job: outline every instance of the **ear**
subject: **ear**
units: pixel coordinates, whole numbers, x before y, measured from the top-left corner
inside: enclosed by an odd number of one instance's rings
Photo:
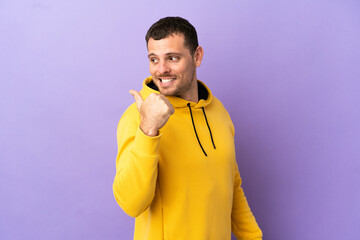
[[[202,60],[204,53],[204,51],[202,47],[200,46],[198,46],[194,53],[194,56],[195,66],[198,67],[201,65]]]

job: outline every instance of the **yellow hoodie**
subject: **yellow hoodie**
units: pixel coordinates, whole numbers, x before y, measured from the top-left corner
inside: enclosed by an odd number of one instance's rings
[[[202,83],[198,81],[200,90],[208,96],[196,103],[172,96],[167,97],[176,111],[161,130],[159,135],[155,137],[150,137],[146,135],[139,129],[140,117],[135,103],[128,108],[120,119],[117,132],[118,148],[116,163],[116,174],[113,185],[114,196],[121,208],[129,215],[136,218],[134,239],[159,240],[231,240],[231,230],[238,239],[262,239],[262,233],[249,207],[241,186],[241,181],[235,157],[234,134],[234,127],[229,115],[219,100],[212,96],[211,91]],[[151,93],[160,93],[147,85],[153,80],[150,76],[143,82],[143,88],[140,93],[144,99]]]

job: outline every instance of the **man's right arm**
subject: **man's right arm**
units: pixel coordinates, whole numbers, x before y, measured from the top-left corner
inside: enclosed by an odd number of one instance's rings
[[[136,217],[146,210],[154,197],[158,170],[159,148],[159,144],[161,136],[150,137],[144,134],[139,127],[140,123],[134,116],[128,115],[124,115],[119,122],[117,133],[118,147],[118,152],[116,162],[116,174],[113,185],[113,191],[116,200],[122,209],[129,215],[133,217]]]
[[[137,91],[131,90],[130,93],[134,96],[138,113],[133,106],[128,109],[119,122],[117,134],[118,146],[118,151],[116,165],[116,174],[113,185],[114,196],[118,203],[127,214],[131,216],[136,217],[142,213],[150,204],[155,195],[156,181],[158,173],[159,149],[160,138],[159,129],[163,127],[174,112],[174,110],[168,99],[164,96],[160,94],[151,94],[144,100]]]

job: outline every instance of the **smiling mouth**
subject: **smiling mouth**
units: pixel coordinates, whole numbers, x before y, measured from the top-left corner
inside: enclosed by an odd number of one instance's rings
[[[175,80],[175,78],[165,78],[167,79],[163,78],[159,78],[159,79],[162,83],[166,83],[171,82]]]

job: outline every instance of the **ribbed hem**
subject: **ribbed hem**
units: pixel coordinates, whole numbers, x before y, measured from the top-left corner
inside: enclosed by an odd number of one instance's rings
[[[147,156],[156,156],[159,154],[159,150],[160,140],[162,134],[159,131],[159,135],[152,137],[148,136],[141,131],[140,126],[137,130],[133,147],[133,151],[140,155]]]

